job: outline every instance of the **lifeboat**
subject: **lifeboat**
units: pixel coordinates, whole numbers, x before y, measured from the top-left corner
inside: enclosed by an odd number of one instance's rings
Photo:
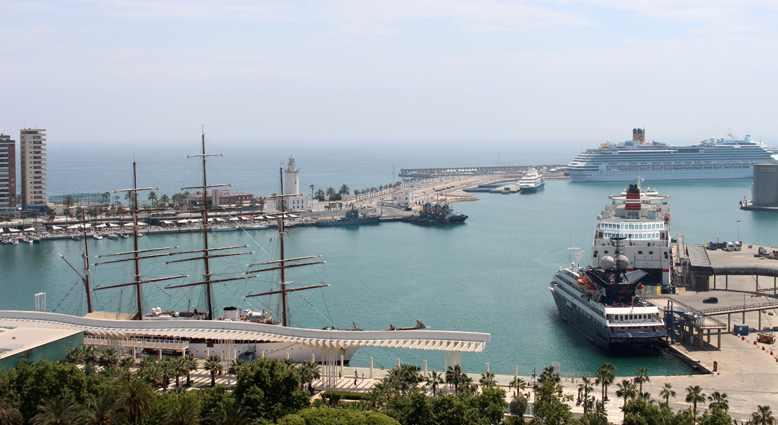
[[[638,290],[642,290],[644,289],[644,285],[643,284],[639,284],[637,287]]]
[[[716,164],[713,164],[713,168],[719,169],[722,168],[722,164],[718,163],[714,163]]]
[[[665,164],[664,167],[666,169],[672,169],[673,167],[673,165],[671,164]]]
[[[593,284],[589,283],[588,282],[585,286],[585,290],[588,291],[595,291],[596,289],[596,288]]]
[[[668,223],[671,221],[671,218],[669,214],[665,214],[664,216],[664,220],[667,224]]]
[[[580,277],[577,281],[578,285],[583,286],[587,284],[588,283],[587,279],[581,278]]]
[[[664,167],[660,164],[656,164],[652,166],[654,167],[652,168],[657,169],[661,169]]]

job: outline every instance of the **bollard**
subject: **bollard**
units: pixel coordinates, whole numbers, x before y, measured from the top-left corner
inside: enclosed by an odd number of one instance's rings
[[[370,379],[373,379],[373,357],[370,357]]]
[[[397,362],[397,367],[400,367],[401,363],[400,364],[400,360],[398,357]]]
[[[489,371],[489,363],[486,363],[486,372],[488,375]]]
[[[315,353],[312,353],[311,358],[311,362],[315,364]]]
[[[424,360],[424,374],[426,375],[428,373],[427,368],[427,360]]]

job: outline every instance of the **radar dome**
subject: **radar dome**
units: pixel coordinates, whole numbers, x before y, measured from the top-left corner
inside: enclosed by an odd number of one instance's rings
[[[617,267],[621,270],[626,270],[630,264],[630,262],[628,258],[624,255],[619,255],[616,260]]]
[[[601,258],[600,263],[600,267],[605,270],[609,270],[613,269],[615,262],[612,256],[605,256]]]

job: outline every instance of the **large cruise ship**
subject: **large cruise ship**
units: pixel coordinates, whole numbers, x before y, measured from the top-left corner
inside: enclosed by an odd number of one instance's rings
[[[620,252],[627,257],[631,265],[627,270],[639,269],[645,271],[649,275],[643,282],[650,285],[656,285],[668,289],[672,287],[670,270],[672,263],[670,224],[671,219],[668,202],[671,196],[661,195],[650,187],[645,190],[641,188],[640,177],[636,184],[632,184],[619,195],[610,196],[611,204],[607,205],[598,217],[593,240],[591,263],[598,264],[601,258],[614,254],[615,248],[612,238],[618,237],[625,238]]]
[[[711,139],[703,141],[697,145],[685,146],[673,146],[662,143],[645,141],[645,129],[637,128],[633,130],[633,139],[617,145],[608,141],[596,149],[589,149],[577,155],[568,165],[567,170],[572,180],[580,182],[595,181],[633,181],[638,175],[647,180],[689,180],[753,178],[753,164],[769,162],[773,162],[778,158],[776,149],[761,143],[755,143],[749,134],[742,140],[738,140],[730,134],[727,138]]]

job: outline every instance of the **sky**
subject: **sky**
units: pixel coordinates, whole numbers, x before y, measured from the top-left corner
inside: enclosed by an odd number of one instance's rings
[[[102,0],[18,1],[0,0],[0,130],[18,140],[19,128],[47,128],[49,146],[191,143],[199,138],[203,124],[210,138],[225,143],[292,143],[403,146],[524,146],[591,145],[606,140],[629,140],[633,127],[646,127],[647,139],[675,143],[693,143],[730,132],[778,145],[776,118],[778,95],[778,2],[715,0],[558,0],[546,1],[390,0],[248,1]]]

